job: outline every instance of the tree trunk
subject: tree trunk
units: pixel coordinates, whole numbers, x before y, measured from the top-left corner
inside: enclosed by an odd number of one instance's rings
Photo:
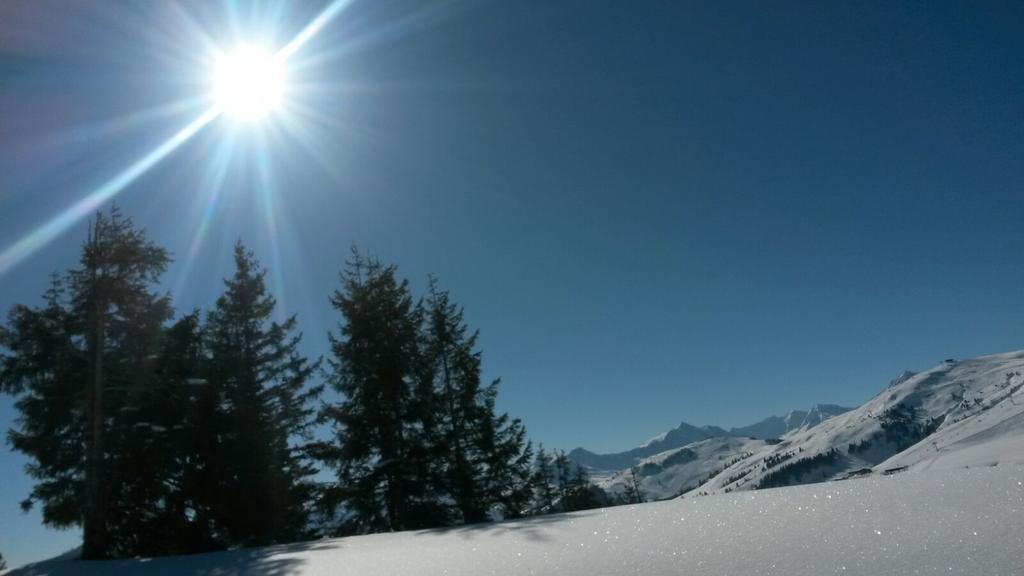
[[[86,470],[86,508],[83,529],[83,559],[100,559],[106,557],[108,550],[106,522],[106,504],[104,480],[104,458],[103,435],[104,431],[103,386],[104,316],[104,305],[99,293],[98,272],[99,263],[94,261],[92,272],[93,325],[92,336],[89,348],[92,380],[90,389],[88,417],[90,426],[90,439]],[[99,221],[92,240],[94,244],[93,249],[95,255],[99,240]]]

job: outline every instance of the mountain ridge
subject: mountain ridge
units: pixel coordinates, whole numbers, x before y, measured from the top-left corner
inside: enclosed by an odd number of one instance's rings
[[[635,465],[645,459],[667,451],[705,440],[724,437],[751,438],[765,440],[779,437],[791,431],[807,426],[813,426],[828,418],[847,412],[852,409],[833,404],[813,404],[809,410],[792,410],[785,416],[771,416],[747,426],[733,427],[728,430],[714,425],[696,426],[683,421],[676,427],[654,437],[639,446],[625,451],[610,453],[596,453],[581,447],[574,448],[567,455],[570,460],[593,471],[600,472],[618,471]]]
[[[688,494],[707,494],[802,484],[872,475],[886,475],[904,471],[936,470],[1024,463],[1024,350],[957,361],[947,360],[921,373],[904,372],[861,406],[810,428],[801,428],[784,436],[781,441],[727,467]]]
[[[616,471],[594,471],[595,482],[610,493],[620,493],[637,479],[646,498],[653,500],[785,486],[921,470],[1024,464],[1024,350],[957,361],[949,359],[923,372],[904,371],[864,404],[851,410],[830,405],[816,405],[806,411],[793,411],[784,416],[774,416],[747,427],[732,428],[729,432],[755,434],[790,429],[776,438],[758,440],[749,436],[718,436],[642,457]],[[655,439],[669,439],[668,432]],[[704,432],[714,431],[713,427],[703,427]]]

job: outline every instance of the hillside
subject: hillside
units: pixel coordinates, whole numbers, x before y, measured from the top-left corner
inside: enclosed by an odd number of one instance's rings
[[[770,444],[762,439],[728,437],[717,437],[689,444],[684,447],[666,451],[639,461],[635,467],[644,497],[649,501],[670,498],[701,485],[710,478],[739,461],[762,451]],[[618,494],[623,492],[627,483],[631,481],[631,469],[625,469],[609,476],[596,478],[598,485],[610,492]]]
[[[772,416],[754,424],[741,427],[734,427],[729,430],[729,435],[736,436],[766,439],[773,438],[778,438],[785,434],[802,428],[814,426],[831,417],[850,411],[852,409],[832,404],[816,404],[809,410],[795,410],[790,412],[785,416]]]
[[[780,442],[726,469],[689,494],[701,494],[808,483],[857,475],[884,474],[906,469],[940,469],[1024,462],[1024,393],[1024,351],[958,361],[950,360],[920,374],[904,373],[870,401],[854,410],[826,420],[817,426],[799,429],[784,436]]]
[[[455,529],[384,534],[181,557],[85,563],[71,560],[50,561],[14,571],[15,576],[113,576],[123,574],[150,576],[327,575],[391,576],[560,574],[570,576],[602,574],[750,574],[787,576],[924,574],[1007,575],[1024,573],[1024,526],[1020,520],[1024,504],[1024,468],[1002,465],[995,467],[859,479],[833,483],[669,501]]]
[[[594,471],[617,471],[630,467],[643,459],[671,449],[679,448],[689,444],[714,437],[714,434],[682,421],[679,426],[655,437],[640,446],[623,452],[604,454],[593,453],[583,448],[576,448],[569,452],[568,456],[570,460]]]
[[[635,465],[639,465],[643,460],[698,442],[714,438],[731,437],[766,439],[777,438],[791,431],[815,425],[833,416],[849,411],[849,408],[828,404],[816,404],[809,410],[793,410],[785,416],[771,416],[753,424],[726,430],[717,426],[708,425],[700,427],[682,421],[677,427],[658,435],[637,447],[623,452],[600,454],[581,448],[574,449],[568,453],[569,459],[589,469],[600,477],[606,477]]]

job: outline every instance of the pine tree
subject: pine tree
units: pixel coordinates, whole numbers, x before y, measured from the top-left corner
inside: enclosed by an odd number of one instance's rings
[[[125,455],[128,447],[145,439],[139,432],[139,407],[152,400],[152,360],[159,352],[163,326],[171,314],[169,298],[150,292],[169,262],[167,253],[148,239],[114,208],[108,213],[98,213],[91,225],[89,238],[83,247],[80,267],[69,272],[66,281],[56,280],[46,296],[46,308],[38,310],[15,306],[3,335],[3,346],[11,352],[3,358],[2,387],[18,396],[19,427],[8,434],[13,447],[34,459],[28,471],[38,481],[24,507],[41,502],[45,521],[56,526],[83,525],[83,558],[97,558],[130,552],[135,542],[128,536],[138,531],[138,499],[152,494],[142,487],[155,485],[154,476]]]
[[[7,432],[11,446],[33,460],[25,469],[36,482],[29,497],[21,503],[26,511],[36,502],[41,504],[44,524],[60,528],[81,524],[84,512],[85,464],[81,447],[86,444],[87,418],[86,411],[87,377],[84,351],[75,343],[74,323],[67,305],[65,281],[54,274],[50,288],[45,295],[45,306],[38,309],[16,304],[9,313],[6,326],[0,327],[0,346],[8,352],[0,358],[0,390],[15,396],[19,415],[15,428]]]
[[[3,558],[2,554],[0,554],[0,570],[6,570],[7,566],[5,561]]]
[[[305,456],[305,449],[296,442],[309,439],[313,411],[308,405],[320,392],[319,387],[308,387],[307,383],[315,368],[297,350],[302,335],[296,333],[297,323],[294,315],[281,323],[270,321],[277,302],[265,289],[265,273],[251,253],[238,242],[234,252],[236,271],[232,278],[225,280],[225,290],[208,316],[205,329],[209,357],[208,380],[220,429],[220,440],[213,449],[219,473],[207,482],[212,500],[208,505],[219,531],[229,544],[258,545],[295,540],[307,535],[308,504],[313,488],[309,479],[315,472]]]
[[[490,507],[497,507],[504,518],[517,518],[528,514],[533,495],[532,463],[534,457],[531,443],[526,440],[526,431],[521,421],[495,411],[495,402],[498,380],[485,390],[484,414],[479,433],[483,459],[487,467],[487,473],[483,487]]]
[[[416,388],[422,390],[423,368],[419,351],[422,310],[413,300],[406,281],[397,281],[394,266],[384,266],[353,249],[353,256],[342,276],[342,287],[331,296],[331,305],[343,315],[338,334],[331,334],[330,384],[344,397],[341,403],[325,406],[321,413],[322,420],[332,425],[337,441],[319,443],[317,455],[337,471],[338,483],[327,495],[327,503],[344,505],[345,519],[338,531],[360,533],[390,531],[431,526],[442,513],[432,495],[433,478],[423,459],[430,451],[421,427],[423,407],[417,400]]]
[[[217,434],[217,420],[211,410],[213,399],[205,376],[206,362],[200,312],[196,310],[176,321],[165,333],[162,350],[155,364],[154,401],[139,407],[140,417],[147,425],[137,430],[145,441],[135,443],[136,454],[131,460],[148,469],[160,482],[151,487],[156,498],[137,514],[147,520],[137,531],[138,545],[135,552],[150,555],[193,553],[223,547],[226,543],[217,541],[215,526],[211,524],[211,503],[205,480],[218,465],[217,456],[208,449]]]
[[[627,504],[636,504],[645,502],[645,498],[640,481],[637,466],[630,467],[630,475],[626,480],[623,495],[623,501]]]
[[[173,553],[194,553],[224,548],[232,544],[217,518],[220,491],[218,479],[222,466],[222,448],[218,439],[226,437],[228,430],[220,402],[220,396],[209,380],[210,363],[205,330],[198,309],[176,322],[166,333],[164,348],[157,369],[163,395],[171,409],[167,411],[176,422],[167,427],[173,432],[167,435],[167,445],[164,449],[171,457],[166,476],[176,489],[168,497],[166,520],[166,529],[174,534],[173,541],[177,548]]]
[[[568,511],[575,511],[591,509],[607,505],[610,501],[603,489],[591,483],[585,469],[577,463],[574,467],[574,471],[568,485],[563,501],[563,510]]]
[[[558,508],[562,511],[568,511],[567,505],[569,501],[570,492],[572,488],[572,470],[571,463],[566,455],[563,451],[558,451],[554,457],[554,466],[557,489]]]
[[[131,458],[122,457],[126,447],[144,442],[152,431],[141,430],[136,409],[153,400],[152,359],[159,351],[163,327],[172,314],[169,298],[151,292],[149,288],[158,282],[170,260],[165,250],[155,245],[114,207],[109,215],[97,214],[90,238],[84,247],[81,268],[70,272],[72,314],[84,325],[89,392],[86,470],[86,505],[83,529],[83,559],[97,558],[135,552],[130,542],[119,546],[117,535],[126,536],[134,533],[138,510],[158,495],[140,488],[154,481],[152,475]]]
[[[430,277],[426,304],[426,318],[421,351],[426,375],[430,382],[417,397],[430,399],[434,415],[423,428],[433,430],[434,453],[442,465],[439,470],[444,494],[456,505],[460,523],[474,523],[487,520],[491,511],[500,512],[503,517],[518,517],[527,510],[530,497],[530,466],[533,451],[525,442],[525,430],[522,423],[496,411],[495,402],[499,384],[497,379],[486,387],[481,385],[481,352],[476,349],[478,332],[470,332],[463,319],[463,310],[451,301],[450,293],[439,288],[436,279]]]
[[[544,514],[556,511],[555,506],[558,495],[556,485],[557,480],[550,456],[544,449],[543,445],[540,445],[534,462],[533,485],[533,514]]]
[[[461,309],[450,301],[449,293],[438,288],[435,278],[430,278],[423,351],[431,382],[420,396],[435,398],[431,403],[437,415],[435,419],[437,455],[445,463],[441,473],[444,488],[455,503],[463,523],[476,523],[486,519],[492,495],[486,493],[485,480],[488,464],[492,466],[498,463],[485,461],[496,448],[493,430],[483,430],[492,424],[486,411],[480,380],[481,354],[475,350],[476,333],[468,334]],[[489,441],[492,446],[481,446],[483,441]],[[491,433],[489,438],[484,438],[487,432]]]

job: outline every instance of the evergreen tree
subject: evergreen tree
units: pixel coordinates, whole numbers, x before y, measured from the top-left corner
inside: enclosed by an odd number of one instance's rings
[[[84,328],[89,393],[86,471],[86,504],[83,528],[83,559],[136,553],[134,535],[141,519],[139,512],[161,497],[160,490],[152,488],[159,481],[149,469],[131,457],[145,452],[144,446],[158,430],[146,429],[147,422],[139,418],[139,408],[154,401],[152,359],[159,353],[163,327],[172,314],[169,298],[149,291],[159,280],[170,260],[165,250],[155,245],[114,207],[107,216],[101,213],[96,216],[90,238],[84,248],[80,268],[70,272],[72,313]]]
[[[498,382],[496,379],[484,392],[483,418],[480,422],[479,434],[481,451],[487,468],[483,491],[487,496],[490,507],[497,506],[504,518],[514,518],[524,516],[529,510],[533,494],[532,468],[533,452],[532,446],[526,439],[526,430],[519,419],[512,419],[506,414],[497,414],[495,406]]]
[[[591,483],[588,475],[582,466],[576,464],[563,499],[563,511],[576,511],[596,508],[608,505],[609,501],[606,493],[599,487]]]
[[[0,554],[0,570],[6,570],[7,566],[5,561],[3,558],[2,554]]]
[[[220,441],[228,435],[227,417],[222,409],[220,390],[210,381],[210,361],[205,328],[202,324],[200,310],[195,310],[174,324],[167,332],[164,349],[158,365],[159,377],[169,403],[177,408],[170,411],[179,422],[171,427],[174,433],[169,435],[167,452],[172,455],[171,467],[167,474],[177,489],[168,504],[168,529],[173,530],[180,553],[192,553],[225,548],[233,543],[218,520],[221,489],[219,482],[223,469],[221,460],[224,449]]]
[[[85,485],[85,462],[82,453],[87,431],[87,377],[84,351],[75,343],[74,323],[68,308],[64,281],[54,274],[42,308],[31,308],[21,305],[14,306],[8,314],[7,324],[0,328],[0,346],[8,352],[0,358],[0,390],[15,396],[19,414],[15,428],[7,432],[11,446],[33,460],[25,469],[36,482],[29,497],[21,503],[26,511],[36,502],[41,504],[44,524],[60,528],[81,524],[84,511]]]
[[[436,442],[438,455],[443,461],[443,485],[452,498],[465,524],[486,520],[488,501],[483,491],[484,463],[477,445],[481,420],[480,353],[474,350],[477,333],[467,335],[467,329],[462,319],[462,311],[450,302],[448,292],[439,290],[435,280],[430,278],[423,351],[431,381],[420,396],[436,398],[431,403],[438,416],[435,423],[437,430]]]
[[[339,482],[325,500],[330,505],[344,504],[348,517],[342,530],[365,532],[487,521],[492,510],[509,517],[522,515],[529,505],[532,450],[526,443],[522,423],[494,410],[498,383],[481,386],[481,354],[475,348],[477,335],[468,331],[461,310],[431,278],[426,305],[415,303],[405,281],[398,282],[394,266],[386,267],[356,252],[331,303],[344,315],[339,336],[331,336],[333,352],[331,382],[346,399],[338,405],[325,407],[321,415],[337,431],[337,441],[318,444],[318,455],[338,471]]]
[[[159,497],[138,514],[148,520],[136,536],[140,540],[136,552],[149,555],[193,553],[223,547],[225,543],[217,540],[216,526],[211,523],[211,502],[208,478],[218,465],[217,456],[210,448],[218,433],[218,420],[211,408],[215,405],[205,376],[206,362],[200,313],[196,310],[180,319],[165,332],[163,347],[155,368],[155,401],[140,407],[141,417],[148,424],[139,430],[141,437],[149,441],[135,443],[138,452],[131,460],[152,471],[160,482],[151,489]]]
[[[544,514],[554,512],[558,495],[556,485],[555,471],[550,457],[540,444],[534,464],[533,483],[533,514]]]
[[[566,455],[563,451],[558,451],[554,457],[554,468],[556,477],[558,508],[562,511],[567,511],[566,507],[572,487],[572,480],[573,480],[571,463]]]
[[[225,280],[225,292],[218,298],[214,310],[208,314],[205,331],[209,362],[207,378],[218,428],[203,433],[215,433],[220,440],[211,449],[217,469],[209,478],[205,469],[196,480],[208,490],[198,512],[208,507],[213,528],[229,544],[258,545],[295,540],[307,535],[309,501],[314,487],[308,478],[315,473],[298,441],[309,439],[313,410],[308,406],[321,390],[306,385],[315,368],[297,350],[302,335],[296,333],[297,321],[293,315],[280,324],[270,320],[277,302],[265,289],[265,273],[251,253],[238,242],[234,252],[236,271],[232,278]]]
[[[624,504],[636,504],[645,502],[645,498],[640,481],[637,466],[630,467],[630,476],[626,479],[623,497]]]
[[[152,400],[152,360],[159,352],[163,326],[171,314],[169,299],[151,292],[170,259],[114,207],[109,213],[97,213],[82,251],[80,267],[69,272],[66,281],[56,281],[46,296],[46,308],[36,310],[15,306],[2,337],[6,349],[1,378],[3,389],[18,395],[19,427],[8,434],[13,447],[33,459],[28,472],[38,481],[24,507],[41,502],[45,521],[56,526],[83,525],[83,558],[131,553],[134,542],[129,536],[137,531],[139,499],[155,496],[144,487],[154,485],[154,476],[124,455],[146,436],[140,432],[139,408]]]
[[[422,310],[413,300],[406,281],[397,281],[394,266],[383,266],[377,260],[365,258],[353,248],[353,256],[342,276],[342,287],[331,296],[331,305],[343,315],[339,333],[330,335],[331,352],[329,382],[343,397],[341,403],[325,406],[321,413],[322,420],[331,424],[337,441],[318,443],[317,455],[336,470],[339,482],[326,496],[330,505],[343,504],[346,516],[340,531],[360,533],[390,531],[434,525],[445,514],[433,496],[434,477],[424,458],[431,450],[423,428],[424,398],[417,390],[423,391],[424,371],[419,351]]]

